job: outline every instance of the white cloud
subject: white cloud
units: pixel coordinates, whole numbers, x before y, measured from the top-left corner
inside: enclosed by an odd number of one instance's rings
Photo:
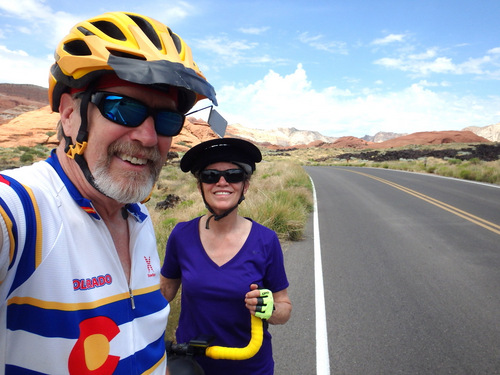
[[[418,85],[424,87],[449,87],[450,85],[450,83],[445,81],[439,82],[430,82],[426,80],[422,80],[418,82]]]
[[[315,49],[332,53],[337,53],[345,55],[349,53],[345,42],[339,41],[327,41],[324,36],[320,34],[316,35],[311,35],[307,32],[302,32],[298,37],[299,41]]]
[[[50,15],[51,11],[50,7],[46,6],[43,1],[33,0],[18,0],[14,1],[8,0],[0,0],[0,8],[9,14],[24,19],[39,19]]]
[[[18,56],[27,57],[28,55],[25,51],[21,50],[14,51],[10,50],[6,47],[2,45],[0,45],[0,54],[4,54],[8,56],[8,55],[13,56]]]
[[[384,45],[396,42],[403,42],[406,36],[407,35],[401,34],[390,34],[383,38],[376,39],[370,44],[377,45]]]
[[[195,40],[196,50],[202,50],[209,51],[213,56],[216,55],[221,58],[219,62],[225,65],[233,65],[239,63],[243,58],[242,52],[254,49],[258,44],[254,42],[250,42],[243,40],[232,41],[228,37],[224,36],[214,37],[216,36],[209,36],[203,39],[199,39]]]
[[[437,49],[435,48],[429,48],[424,52],[416,54],[410,54],[408,57],[409,60],[416,60],[414,61],[426,60],[431,59],[437,56]]]
[[[452,73],[459,74],[459,68],[453,63],[451,59],[443,57],[439,57],[433,60],[425,60],[420,54],[419,56],[404,58],[406,57],[398,58],[382,58],[375,61],[375,64],[381,65],[386,67],[400,70],[406,72],[414,73],[418,76],[425,76],[434,73]]]
[[[225,86],[218,90],[219,110],[230,123],[239,123],[244,126],[261,129],[281,127],[293,127],[304,130],[316,130],[326,135],[337,136],[351,135],[360,137],[366,134],[374,134],[379,131],[389,131],[403,133],[434,130],[459,130],[469,125],[483,126],[498,122],[498,109],[500,105],[500,97],[481,99],[466,96],[462,97],[448,93],[435,92],[430,89],[433,85],[425,81],[410,86],[396,92],[376,92],[369,90],[354,93],[349,90],[333,87],[318,91],[314,89],[303,67],[299,64],[293,73],[283,76],[271,70],[265,77],[249,85],[240,87]]]
[[[435,48],[431,48],[422,53],[414,54],[407,54],[403,53],[398,57],[385,57],[374,61],[374,64],[383,66],[387,68],[394,69],[410,73],[414,76],[418,77],[427,76],[431,74],[444,74],[461,75],[465,74],[480,75],[486,75],[490,78],[497,79],[499,72],[491,71],[489,68],[497,69],[500,58],[500,48],[489,50],[487,55],[477,58],[472,58],[460,63],[455,63],[451,58],[443,56],[439,56],[439,51]]]
[[[14,1],[6,0],[0,0],[0,9],[4,11],[4,15],[17,20],[22,20],[24,24],[13,23],[5,33],[6,38],[13,34],[18,33],[30,35],[33,41],[44,44],[53,48],[69,31],[72,26],[81,20],[82,15],[76,16],[72,15],[65,12],[55,11],[43,1],[35,0],[19,0]]]
[[[500,54],[500,47],[495,47],[497,48],[493,48],[489,50],[488,49],[488,54]]]
[[[239,31],[245,34],[258,35],[260,35],[264,33],[271,28],[269,27],[265,26],[267,27],[254,27],[244,28],[240,28]]]
[[[172,0],[167,2],[142,2],[136,5],[137,9],[130,9],[128,10],[152,17],[172,28],[176,28],[177,25],[187,18],[204,11],[201,7],[184,1],[176,1]]]
[[[246,40],[233,40],[225,35],[221,36],[209,36],[203,39],[196,39],[192,45],[192,48],[197,51],[204,51],[206,57],[202,68],[205,72],[210,70],[217,71],[227,67],[248,65],[251,66],[260,66],[272,64],[281,64],[286,60],[263,53],[259,48],[259,43],[255,42],[250,42]]]
[[[53,62],[52,56],[48,57],[45,59],[38,59],[28,55],[25,51],[20,50],[16,51],[11,51],[3,46],[0,46],[0,66],[9,66],[9,70],[7,72],[1,69],[0,70],[0,82],[5,83],[16,83],[33,84],[48,88],[48,79],[50,66]]]

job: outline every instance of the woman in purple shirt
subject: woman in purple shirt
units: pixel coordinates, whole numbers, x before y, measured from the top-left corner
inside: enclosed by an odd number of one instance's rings
[[[271,324],[285,324],[290,317],[292,306],[287,292],[288,282],[284,268],[282,248],[275,232],[247,218],[238,215],[238,207],[248,189],[250,176],[255,170],[255,164],[261,161],[262,157],[258,148],[249,142],[233,138],[222,138],[204,142],[190,149],[181,160],[181,169],[185,172],[192,172],[197,179],[200,192],[209,213],[188,222],[179,223],[172,232],[167,243],[165,258],[161,273],[161,289],[166,299],[171,302],[182,283],[181,310],[176,337],[178,342],[186,342],[201,335],[213,335],[216,339],[210,344],[228,347],[245,347],[250,339],[250,314],[258,316]],[[207,375],[229,374],[234,375],[269,375],[275,373],[270,333],[265,329],[262,347],[254,357],[244,361],[218,360],[202,357],[196,358]],[[262,292],[257,288],[271,291],[272,298],[259,298]]]

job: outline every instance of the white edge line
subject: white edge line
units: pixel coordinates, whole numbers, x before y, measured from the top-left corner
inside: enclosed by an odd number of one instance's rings
[[[319,222],[317,205],[316,190],[311,177],[310,179],[313,191],[314,209],[313,223],[314,247],[314,263],[315,285],[315,307],[316,329],[316,375],[330,375],[330,366],[328,346],[328,340],[326,314],[324,290],[324,285],[322,268],[321,251],[319,228]]]

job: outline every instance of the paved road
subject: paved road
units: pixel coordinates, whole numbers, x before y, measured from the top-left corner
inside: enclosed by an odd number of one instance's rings
[[[368,168],[306,167],[316,187],[326,316],[329,370],[334,374],[500,374],[500,188],[427,175]],[[308,226],[305,240],[291,245],[286,249],[285,260],[291,284],[289,291],[294,305],[293,317],[286,325],[273,327],[276,367],[276,375],[303,374],[326,374],[324,369],[316,373],[315,304],[313,221]]]

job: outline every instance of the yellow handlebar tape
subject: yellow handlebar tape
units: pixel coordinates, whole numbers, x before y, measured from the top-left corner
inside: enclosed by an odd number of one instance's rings
[[[259,318],[251,314],[251,339],[247,346],[242,348],[234,348],[217,346],[207,347],[205,355],[208,357],[214,359],[239,360],[243,360],[251,358],[258,352],[262,344],[263,338],[263,321]]]

